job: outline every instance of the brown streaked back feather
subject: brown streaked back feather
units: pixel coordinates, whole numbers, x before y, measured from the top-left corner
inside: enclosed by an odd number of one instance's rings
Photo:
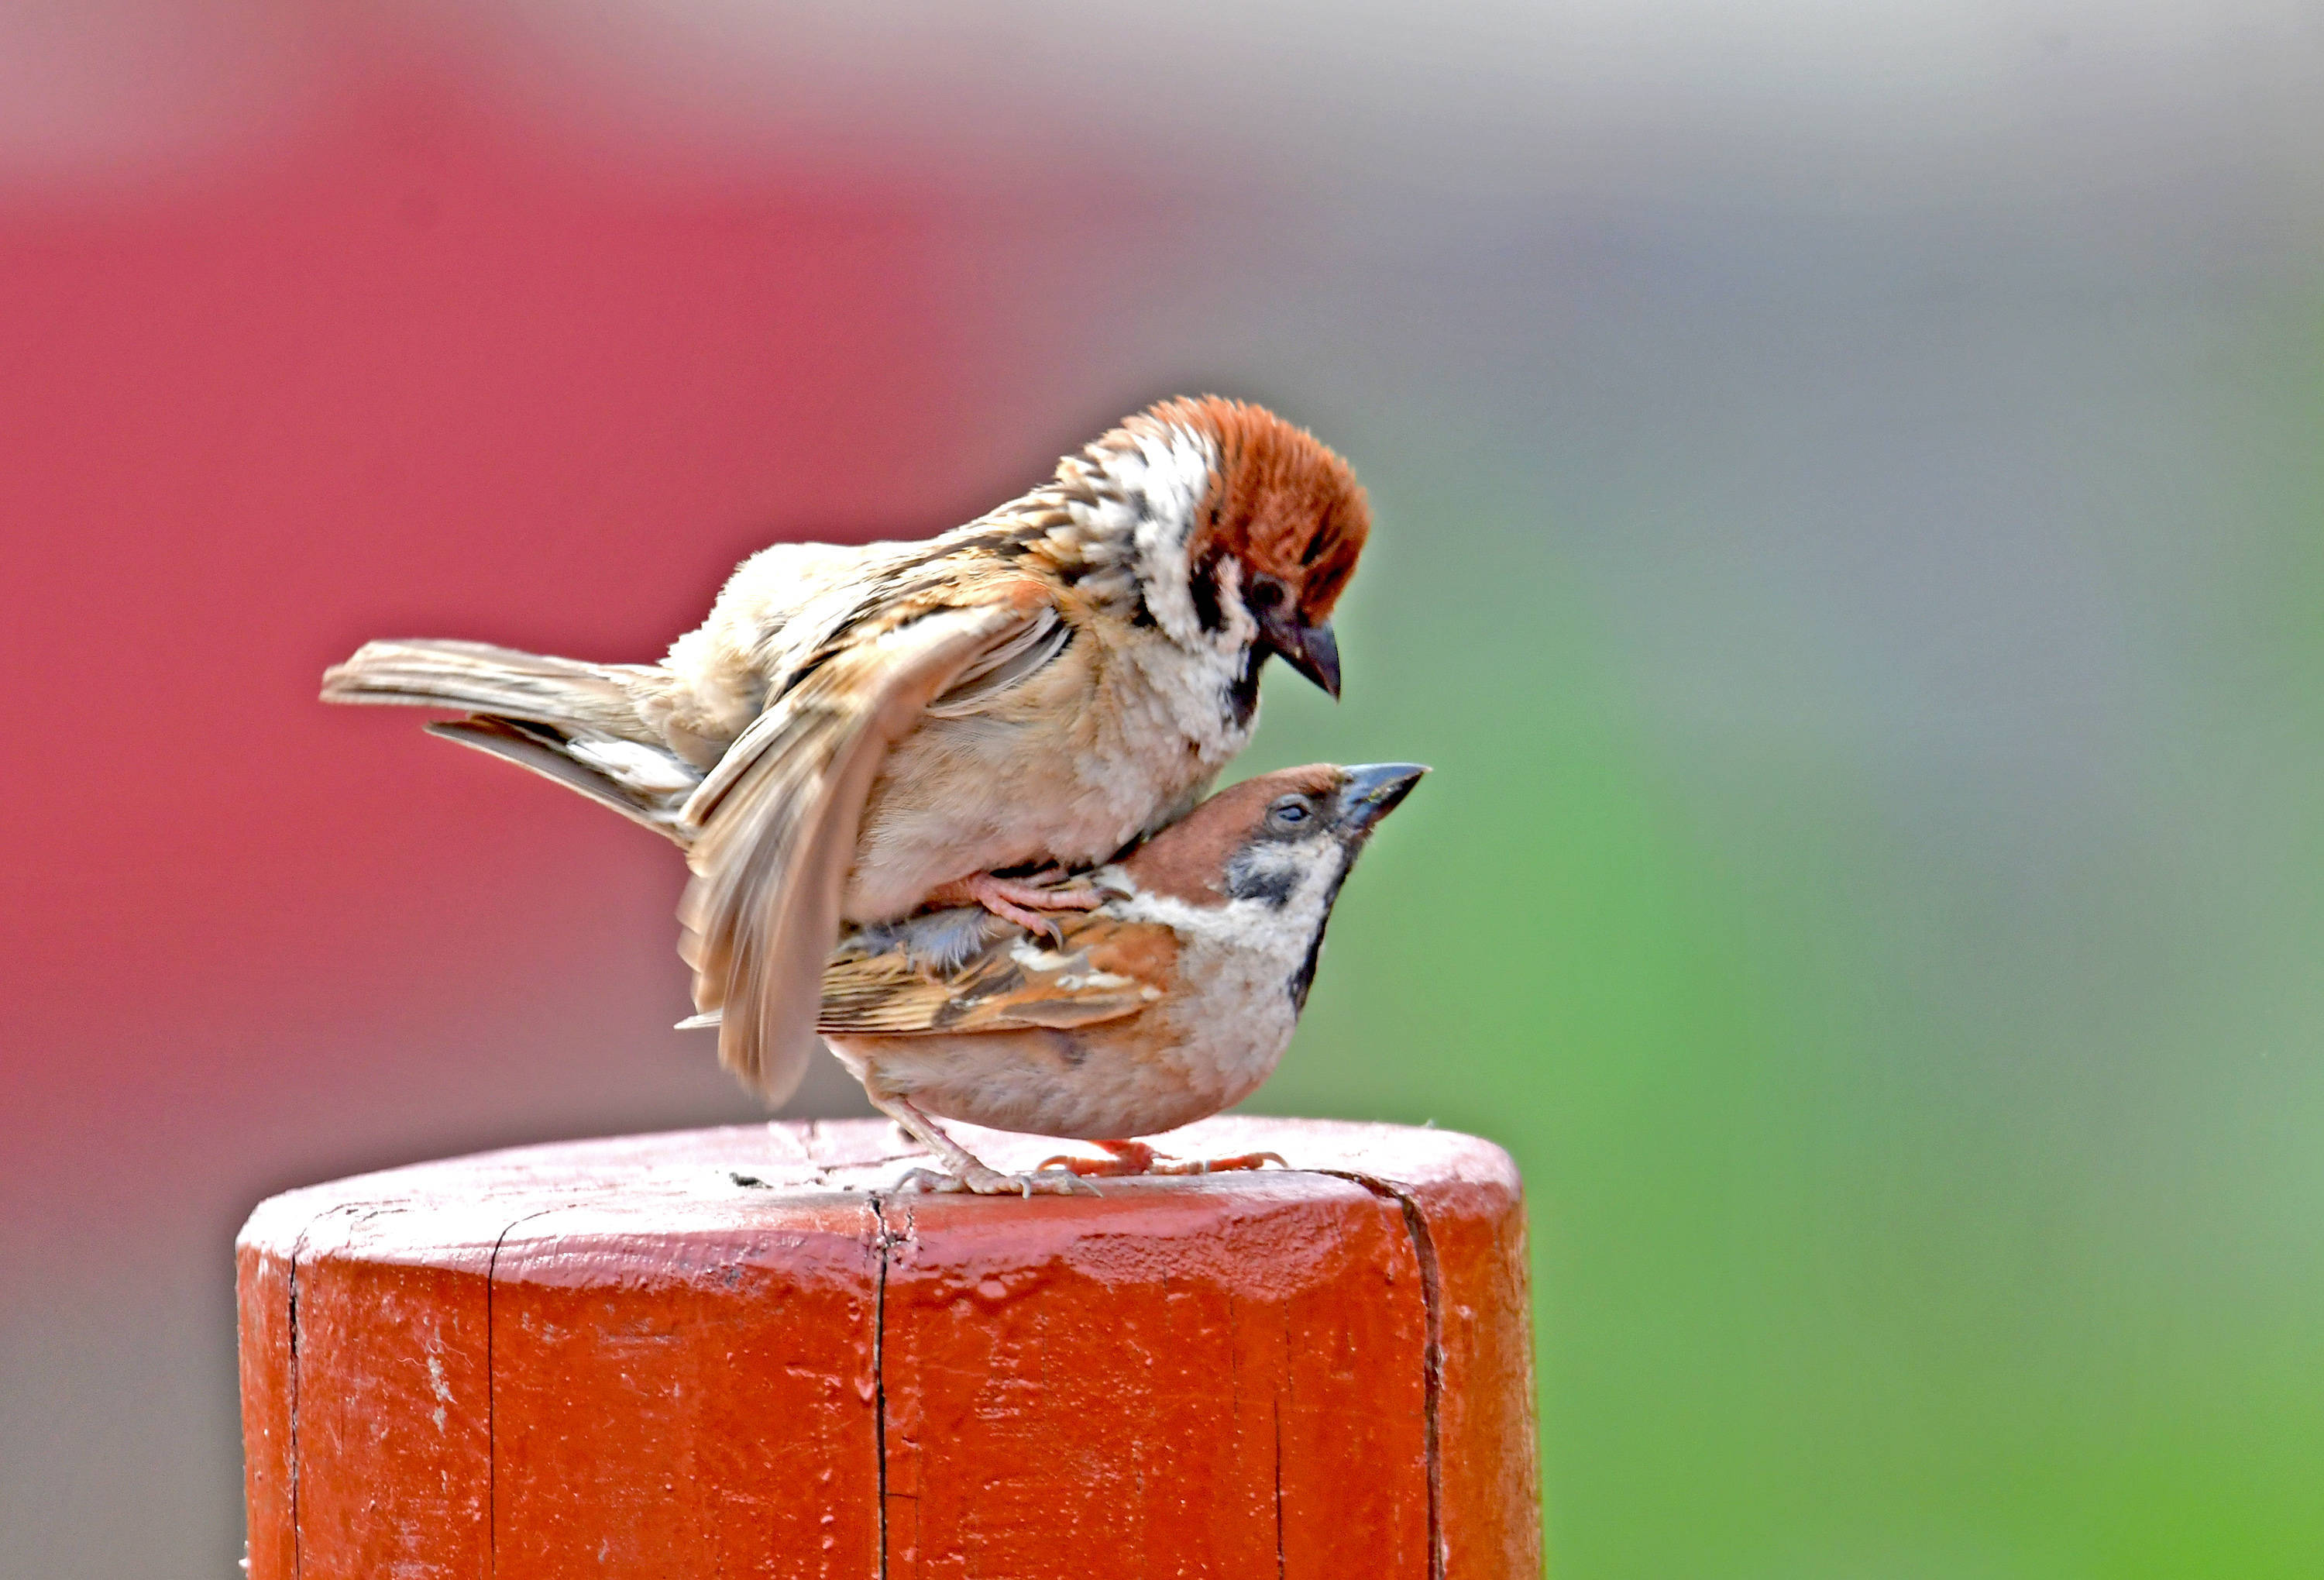
[[[688,856],[696,875],[681,905],[681,955],[694,969],[696,1011],[719,1012],[721,1062],[774,1103],[796,1087],[812,1047],[823,965],[837,934],[843,885],[853,861],[862,806],[890,747],[917,724],[927,706],[968,673],[1023,642],[1028,629],[1055,617],[1037,583],[1025,582],[1020,596],[973,608],[938,610],[835,651],[748,727],[687,805],[686,820],[699,830]]]
[[[950,973],[936,975],[912,962],[901,948],[870,954],[844,949],[834,955],[823,972],[821,1008],[815,1030],[828,1035],[888,1036],[952,1035],[1042,1029],[1068,1030],[1131,1015],[1167,996],[1174,984],[1178,942],[1171,929],[1159,923],[1127,921],[1101,913],[1084,913],[1064,922],[1062,946],[1038,945],[1020,933],[990,946]]]

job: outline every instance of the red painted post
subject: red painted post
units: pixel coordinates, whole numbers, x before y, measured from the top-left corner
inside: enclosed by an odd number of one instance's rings
[[[1224,1118],[1165,1138],[1162,1150],[1186,1157],[1273,1150],[1293,1167],[1204,1177],[1101,1181],[1102,1197],[979,1199],[888,1190],[911,1157],[885,1122],[782,1123],[523,1149],[368,1175],[273,1197],[254,1213],[237,1248],[252,1580],[588,1575],[987,1577],[1136,1574],[1493,1580],[1540,1572],[1522,1197],[1507,1155],[1473,1137],[1397,1127]],[[1057,1144],[963,1129],[971,1147],[1003,1169],[1028,1167]]]

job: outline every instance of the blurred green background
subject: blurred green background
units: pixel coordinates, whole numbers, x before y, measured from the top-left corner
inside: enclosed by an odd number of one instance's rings
[[[368,636],[439,633],[613,660],[654,658],[743,553],[775,538],[927,534],[1010,496],[1130,409],[1204,389],[1268,402],[1346,453],[1371,490],[1379,528],[1342,619],[1343,704],[1276,672],[1247,772],[1311,759],[1434,763],[1347,887],[1300,1039],[1256,1108],[1460,1127],[1506,1143],[1529,1180],[1549,1565],[1563,1580],[2260,1580],[2324,1574],[2324,23],[2312,0],[1480,5],[787,5],[760,0],[0,5],[0,579],[30,591],[0,630],[32,721],[15,733],[0,1215],[0,1576],[226,1574],[241,1541],[228,1243],[259,1197],[312,1179],[490,1144],[761,1117],[692,1036],[669,916],[682,874],[651,836],[390,716],[316,706],[315,676]],[[825,1068],[798,1111],[861,1106]]]
[[[1729,302],[1694,324],[1600,327],[1733,356],[1727,388],[1685,391],[1691,421],[1627,437],[1578,390],[1531,467],[1495,474],[1440,430],[1373,439],[1381,531],[1343,621],[1348,700],[1337,709],[1278,675],[1252,769],[1317,758],[1417,757],[1439,769],[1377,841],[1341,903],[1315,995],[1287,1066],[1251,1105],[1270,1112],[1431,1122],[1499,1139],[1529,1180],[1551,1570],[1569,1575],[1995,1576],[2304,1575],[2324,1566],[2324,908],[2319,895],[2324,664],[2324,369],[2313,294],[2135,311],[1986,284],[1947,304],[1928,365],[1891,380],[1890,347],[1846,345],[1827,300]],[[1856,281],[1855,328],[1877,341],[1928,315],[1914,278]],[[1811,365],[1785,365],[1735,319],[1788,309]]]

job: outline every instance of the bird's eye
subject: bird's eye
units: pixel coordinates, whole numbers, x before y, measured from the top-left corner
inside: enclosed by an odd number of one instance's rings
[[[1270,810],[1270,818],[1279,826],[1288,827],[1304,824],[1311,816],[1311,809],[1304,800],[1290,799],[1280,802]]]
[[[1265,612],[1279,605],[1286,599],[1287,592],[1282,584],[1270,578],[1261,577],[1255,581],[1249,593],[1247,601],[1255,611]]]

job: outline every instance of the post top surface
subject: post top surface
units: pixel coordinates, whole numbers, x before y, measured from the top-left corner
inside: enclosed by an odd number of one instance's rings
[[[1271,1150],[1289,1168],[1188,1177],[1099,1179],[1099,1197],[982,1197],[892,1193],[904,1173],[931,1161],[885,1120],[792,1121],[531,1145],[410,1165],[294,1189],[262,1202],[242,1230],[241,1247],[288,1256],[337,1250],[372,1259],[451,1261],[491,1251],[524,1225],[614,1235],[678,1239],[784,1228],[812,1235],[818,1228],[853,1239],[872,1199],[882,1197],[948,1219],[1087,1231],[1093,1215],[1136,1215],[1142,1227],[1167,1234],[1175,1219],[1208,1220],[1240,1197],[1251,1206],[1356,1187],[1421,1195],[1445,1207],[1468,1197],[1476,1212],[1505,1211],[1520,1191],[1515,1166],[1501,1148],[1468,1134],[1426,1128],[1317,1120],[1221,1116],[1149,1140],[1160,1152],[1186,1159]],[[953,1125],[962,1142],[1002,1170],[1028,1169],[1078,1143]]]

